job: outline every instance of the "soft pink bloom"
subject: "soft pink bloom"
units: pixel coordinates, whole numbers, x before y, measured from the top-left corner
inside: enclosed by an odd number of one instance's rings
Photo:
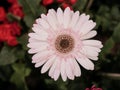
[[[102,90],[102,88],[97,88],[94,84],[91,88],[87,88],[84,90]]]
[[[61,76],[64,82],[65,80],[66,82],[67,78],[74,80],[75,77],[80,77],[81,75],[81,70],[79,64],[83,67],[88,70],[94,70],[94,65],[92,61],[90,60],[97,61],[98,59],[98,54],[101,50],[99,49],[103,47],[103,46],[100,41],[91,39],[89,39],[93,37],[98,33],[94,30],[91,30],[95,27],[96,23],[91,20],[89,20],[90,16],[85,14],[86,13],[80,14],[79,11],[74,12],[69,9],[71,8],[66,8],[64,12],[60,9],[62,8],[58,8],[56,13],[54,9],[51,9],[49,10],[47,15],[43,14],[41,14],[41,18],[39,18],[36,20],[36,24],[34,24],[32,28],[34,32],[30,33],[29,34],[29,42],[27,46],[30,48],[28,52],[31,54],[34,54],[32,58],[32,63],[35,63],[35,67],[39,67],[42,66],[41,73],[44,73],[48,71],[49,69],[49,76],[55,80],[57,80],[61,74]]]

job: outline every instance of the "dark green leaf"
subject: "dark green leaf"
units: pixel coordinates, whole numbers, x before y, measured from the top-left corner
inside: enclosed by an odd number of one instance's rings
[[[110,53],[110,52],[113,47],[115,43],[113,39],[114,38],[109,38],[106,42],[102,50],[102,53],[106,54]]]
[[[116,19],[117,20],[119,20],[120,18],[120,12],[118,7],[117,6],[113,6],[115,7],[112,7],[111,13],[112,17]]]
[[[113,35],[113,38],[115,42],[120,42],[120,23],[117,23],[119,24],[115,27]]]
[[[27,26],[30,27],[31,27],[34,22],[35,19],[42,13],[44,13],[42,12],[46,9],[44,8],[43,10],[43,7],[39,5],[39,2],[42,0],[19,0],[20,4],[24,7],[23,8],[25,15],[24,20]]]
[[[18,41],[22,46],[23,49],[25,50],[29,49],[27,47],[28,40],[28,36],[29,35],[25,34],[19,38]]]
[[[5,46],[4,46],[1,51],[0,54],[0,65],[5,65],[10,64],[16,61],[17,60],[14,54],[14,49],[9,48]]]
[[[8,13],[7,16],[8,20],[12,22],[13,21],[19,21],[21,18],[18,16],[16,16],[10,13]]]
[[[14,64],[12,65],[14,72],[10,80],[10,81],[16,85],[19,90],[28,90],[27,87],[25,80],[25,77],[29,75],[31,71],[30,69],[25,66],[25,64],[19,64],[21,63],[18,64]]]
[[[27,26],[31,28],[33,24],[35,21],[35,20],[32,15],[26,15],[24,18],[24,22],[25,22]]]

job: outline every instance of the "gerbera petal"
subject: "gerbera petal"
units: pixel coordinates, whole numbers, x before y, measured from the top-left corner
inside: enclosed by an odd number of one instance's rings
[[[47,12],[49,12],[47,15],[47,20],[53,29],[56,30],[57,28],[57,17],[54,12],[55,11],[51,9]]]
[[[95,51],[90,49],[84,48],[83,47],[80,51],[80,53],[85,54],[83,55],[94,56],[98,56],[98,52]]]
[[[100,48],[104,47],[103,46],[101,42],[97,40],[85,40],[81,42],[85,45],[92,46],[94,46]]]
[[[41,70],[41,73],[45,73],[47,70],[48,72],[48,70],[54,62],[56,57],[56,55],[52,56],[51,56],[49,60],[44,64]]]
[[[74,29],[74,27],[76,24],[79,18],[79,11],[77,11],[73,14],[69,27],[70,27]]]
[[[76,58],[69,58],[68,62],[69,62],[71,66],[72,72],[75,76],[80,76],[81,73],[80,70],[79,66],[75,59]]]
[[[60,67],[61,63],[59,59],[56,61],[58,61],[54,72],[54,80],[56,81],[60,75]]]
[[[97,32],[95,31],[90,31],[90,32],[80,37],[81,40],[86,39],[92,38],[92,37],[96,36]]]
[[[74,78],[74,74],[72,73],[72,69],[70,64],[68,60],[66,60],[65,67],[66,73],[69,79],[73,80]]]
[[[79,18],[79,20],[75,27],[76,30],[81,31],[81,28],[86,21],[88,21],[88,20],[90,16],[89,15],[81,14]]]
[[[76,77],[77,75],[77,77],[81,75],[81,70],[77,62],[76,61],[76,60],[71,61],[73,62],[74,68],[74,73]]]
[[[45,14],[41,14],[41,18],[45,20],[47,19],[47,16]]]
[[[98,57],[96,56],[86,56],[90,59],[96,61],[98,60]]]
[[[28,53],[32,54],[37,53],[43,50],[47,49],[47,47],[43,47],[43,46],[39,48],[34,49],[36,48],[32,49],[30,49],[29,48]]]
[[[69,23],[70,23],[71,17],[71,12],[69,7],[67,7],[64,12],[64,23],[63,21],[64,28],[67,28]]]
[[[29,37],[28,42],[31,43],[39,42],[41,40],[33,39],[35,38],[30,38]]]
[[[57,64],[58,64],[58,62],[60,61],[56,60],[55,61],[52,65],[49,71],[49,76],[53,77],[54,76],[54,72]]]
[[[47,42],[37,42],[33,43],[30,43],[26,45],[30,48],[41,48],[42,46],[46,46],[47,48],[48,44]]]
[[[40,52],[39,52],[34,55],[33,55],[32,59],[34,60],[38,59],[43,56],[45,55],[49,55],[48,54],[53,52],[51,51],[45,50]]]
[[[65,71],[66,67],[65,63],[66,63],[64,59],[61,61],[61,67],[60,72],[61,70],[61,76],[64,82],[65,81],[67,80],[66,69]]]
[[[36,63],[36,64],[45,60],[49,60],[48,59],[50,56],[50,54],[45,54],[47,55],[44,55],[37,59],[33,60],[32,59],[32,63]]]
[[[101,51],[99,48],[91,46],[84,46],[81,48],[83,48],[87,50],[99,52]]]
[[[42,66],[47,60],[48,59],[43,59],[45,60],[40,61],[37,63],[35,65],[36,68]]]
[[[83,24],[82,28],[80,30],[80,35],[84,35],[93,29],[96,25],[96,23],[91,20],[89,21],[87,21],[87,22]]]
[[[29,33],[29,37],[39,40],[43,40],[43,41],[47,40],[47,37],[49,37],[45,35],[45,36],[41,34],[42,35],[39,35],[35,33]]]
[[[46,20],[40,18],[35,21],[43,27],[43,28],[48,29],[50,28],[50,26]]]
[[[76,60],[80,63],[81,67],[82,65],[85,69],[90,70],[94,70],[94,64],[87,58],[83,56],[76,56]]]
[[[39,25],[34,24],[33,28],[32,29],[35,33],[39,35],[44,34],[42,35],[48,36],[48,31],[47,30],[43,28]]]
[[[40,37],[41,40],[47,39],[48,37],[48,33],[44,30],[39,30],[38,32],[40,33],[37,33]]]
[[[58,8],[57,11],[57,18],[60,25],[63,24],[63,12],[61,8]]]

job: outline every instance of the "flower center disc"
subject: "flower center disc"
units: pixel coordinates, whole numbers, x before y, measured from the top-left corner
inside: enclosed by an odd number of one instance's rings
[[[55,47],[57,51],[59,51],[61,53],[67,53],[71,51],[72,51],[72,50],[74,47],[74,39],[69,35],[59,35],[56,39],[55,43]]]

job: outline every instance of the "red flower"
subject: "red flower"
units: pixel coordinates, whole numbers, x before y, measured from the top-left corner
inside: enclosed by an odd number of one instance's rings
[[[18,42],[15,36],[9,36],[7,40],[7,44],[11,46],[15,46],[19,43]]]
[[[3,7],[0,7],[0,21],[4,21],[6,18],[6,13]]]
[[[70,2],[72,5],[76,3],[78,1],[76,0],[70,0]]]
[[[72,8],[69,4],[65,3],[62,3],[62,8],[64,8],[64,9],[68,7],[72,10]]]
[[[51,4],[55,1],[53,0],[42,0],[43,5],[46,6]]]
[[[11,35],[11,31],[10,30],[11,26],[8,24],[1,24],[0,27],[0,41],[2,42],[7,41],[9,35],[10,36]]]
[[[21,33],[21,28],[18,23],[14,22],[15,23],[11,23],[11,34],[14,35],[20,35]]]
[[[57,0],[58,3],[62,3],[66,0]]]
[[[76,3],[78,1],[76,0],[57,0],[58,3],[68,3],[72,5]]]
[[[17,4],[14,4],[10,7],[9,12],[11,12],[13,14],[22,18],[24,17],[24,14],[22,10],[22,7]]]
[[[18,3],[18,1],[16,0],[7,0],[9,3],[14,4]]]
[[[17,38],[16,40],[16,35],[20,35],[20,32],[21,28],[15,21],[14,23],[8,24],[9,23],[3,24],[1,24],[0,27],[0,42],[7,42],[8,45],[13,46],[17,45],[18,43]]]
[[[102,88],[96,88],[96,86],[94,84],[91,88],[87,88],[84,90],[102,90]]]

